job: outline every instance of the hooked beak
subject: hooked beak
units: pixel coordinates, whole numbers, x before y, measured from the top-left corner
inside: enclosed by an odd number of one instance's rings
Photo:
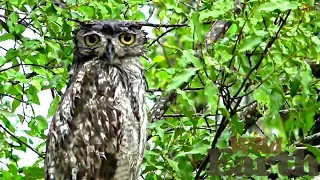
[[[108,40],[105,51],[104,55],[107,60],[109,64],[113,64],[112,63],[114,59],[115,54],[115,50],[114,46],[109,38]]]

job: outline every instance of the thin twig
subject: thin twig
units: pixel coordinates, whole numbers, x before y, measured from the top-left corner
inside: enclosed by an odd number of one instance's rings
[[[7,133],[12,137],[17,140],[20,144],[22,144],[26,146],[34,152],[40,157],[44,159],[44,156],[42,155],[38,152],[32,147],[18,138],[18,137],[13,134],[7,129],[0,124],[0,127]]]
[[[163,117],[165,118],[169,118],[169,117],[173,118],[180,117],[185,117],[188,115],[182,114],[164,114]],[[214,114],[216,115],[210,114],[196,113],[191,115],[193,116],[202,117],[206,117],[215,116],[222,115],[220,114]]]
[[[291,146],[294,146],[309,142],[310,141],[311,141],[320,137],[320,131],[319,133],[313,134],[309,136],[307,136],[302,139],[298,141],[293,143]]]
[[[149,22],[156,8],[153,6],[152,7],[151,14],[150,12],[148,19],[147,17],[146,22]]]
[[[296,149],[300,149],[305,150],[309,147],[296,147]],[[316,146],[312,146],[315,148],[320,148],[320,145],[314,145]]]
[[[182,90],[187,91],[193,91],[202,90],[206,87],[188,87],[190,88],[185,88]],[[151,89],[145,90],[150,93],[165,91],[166,90],[164,90],[160,88],[155,88],[157,89]]]
[[[174,28],[171,28],[167,30],[154,40],[146,47],[149,48],[151,46],[161,38],[167,34],[168,33],[172,31],[173,30],[177,29],[177,27],[172,27]]]
[[[5,68],[1,70],[0,69],[0,73],[1,73],[10,69],[20,66],[35,66],[44,68],[48,70],[54,74],[55,76],[55,74],[51,69],[51,68],[41,65],[37,64],[31,64],[25,63],[27,64],[17,64],[7,68]]]
[[[186,23],[180,24],[160,24],[145,22],[139,22],[139,25],[143,26],[158,27],[156,28],[163,27],[167,28],[172,27],[176,27],[174,28],[182,27],[186,27],[190,24]],[[213,22],[205,22],[202,24],[210,24]]]
[[[0,94],[0,98],[2,96],[3,97],[4,96],[9,97],[16,100],[28,105],[29,105],[29,102],[25,101],[21,99],[19,99],[12,95],[8,94]]]

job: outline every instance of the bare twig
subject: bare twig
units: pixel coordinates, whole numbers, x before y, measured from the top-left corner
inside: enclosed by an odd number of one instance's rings
[[[55,76],[55,74],[51,69],[51,68],[41,65],[37,64],[17,64],[10,67],[6,68],[5,68],[1,70],[0,69],[0,73],[1,73],[10,69],[20,66],[35,66],[44,68],[48,70],[54,74]]]
[[[182,114],[165,114],[161,117],[166,118],[170,118],[168,117],[172,118],[181,117],[185,117],[188,115]],[[217,116],[221,114],[214,114],[216,115],[210,114],[196,113],[194,114],[191,115],[193,116],[200,117],[204,117]]]
[[[7,129],[0,124],[0,128],[1,128],[12,137],[18,141],[19,143],[24,145],[30,149],[34,152],[40,157],[44,159],[44,156],[42,155],[38,152],[32,147],[18,138],[18,137],[13,134]]]
[[[1,46],[0,47],[0,48],[4,50],[5,51],[9,51],[7,49]]]
[[[28,105],[29,105],[29,102],[25,101],[21,99],[19,99],[12,95],[8,94],[0,94],[0,97],[7,96],[5,97],[9,97],[16,100]]]
[[[309,136],[304,137],[304,138],[299,141],[295,142],[291,145],[292,146],[290,147],[295,146],[305,143],[309,143],[308,142],[316,139],[320,137],[320,131],[319,133],[313,134]]]
[[[206,87],[188,87],[190,88],[185,88],[182,90],[187,91],[193,91],[202,90]],[[160,88],[156,88],[158,89],[148,89],[147,92],[152,93],[157,92],[160,91],[158,92],[166,91]]]
[[[296,147],[296,149],[301,149],[306,150],[308,148],[306,147]],[[314,145],[316,146],[312,146],[315,148],[320,148],[320,145]]]
[[[146,22],[149,22],[151,18],[152,17],[154,12],[156,8],[155,8],[153,5],[149,16],[146,20]]]
[[[171,28],[167,30],[154,40],[146,47],[149,48],[151,46],[160,39],[168,33],[175,29],[177,29],[177,27],[172,27],[174,28]]]

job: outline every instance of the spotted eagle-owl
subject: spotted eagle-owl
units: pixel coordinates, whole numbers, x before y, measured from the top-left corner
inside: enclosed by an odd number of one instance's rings
[[[93,179],[102,180],[134,180],[138,178],[139,168],[142,162],[147,132],[147,112],[145,106],[145,99],[146,83],[143,68],[139,58],[145,51],[144,45],[147,41],[146,34],[137,23],[129,21],[109,20],[84,23],[75,34],[74,40],[75,46],[73,63],[70,70],[70,81],[49,129],[46,151],[45,166],[46,179],[55,180],[65,179],[74,180]]]

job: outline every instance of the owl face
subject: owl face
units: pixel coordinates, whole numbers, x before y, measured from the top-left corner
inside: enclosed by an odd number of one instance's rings
[[[139,25],[135,23],[130,21],[109,20],[107,21],[97,21],[88,23],[81,25],[81,29],[76,32],[75,41],[77,54],[81,56],[83,60],[88,60],[98,58],[105,61],[109,64],[121,64],[127,57],[134,56],[139,56],[143,54],[144,50],[144,45],[147,41],[146,34]]]

